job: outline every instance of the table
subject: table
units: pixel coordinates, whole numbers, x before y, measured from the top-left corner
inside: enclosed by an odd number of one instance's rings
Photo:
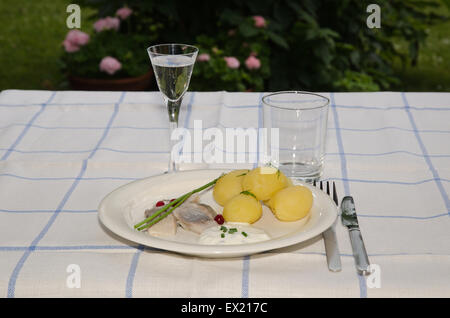
[[[0,297],[394,297],[450,297],[450,93],[413,93],[391,92],[367,93],[323,93],[331,99],[324,180],[336,181],[339,196],[350,195],[354,197],[370,261],[378,266],[377,277],[371,275],[370,280],[356,274],[347,230],[338,222],[336,229],[343,263],[342,273],[328,272],[321,236],[294,246],[249,257],[214,260],[189,257],[142,247],[115,236],[103,228],[97,220],[97,206],[105,195],[119,186],[140,178],[162,173],[166,170],[169,149],[166,111],[158,92],[98,92],[5,90],[0,96]],[[179,125],[192,128],[194,119],[202,119],[204,127],[262,127],[261,93],[188,92],[183,103]],[[208,164],[184,164],[181,169],[216,167]]]

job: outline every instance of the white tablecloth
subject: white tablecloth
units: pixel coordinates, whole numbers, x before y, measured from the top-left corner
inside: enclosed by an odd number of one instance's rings
[[[450,296],[450,93],[327,93],[331,100],[324,179],[336,181],[339,196],[350,195],[354,197],[362,231],[371,263],[379,265],[380,289],[356,274],[347,230],[338,221],[337,232],[343,266],[342,273],[328,272],[321,236],[294,246],[249,257],[215,260],[190,257],[141,247],[111,234],[99,224],[96,210],[101,199],[112,190],[133,180],[161,173],[166,170],[169,149],[166,111],[158,92],[115,92],[31,91],[7,90],[0,93],[0,296],[6,297],[242,297],[345,297]],[[192,128],[194,119],[202,119],[204,127],[262,127],[261,93],[191,92],[185,96],[179,125]],[[76,272],[80,275],[81,286],[67,284]],[[209,165],[183,165],[182,169],[205,168]]]

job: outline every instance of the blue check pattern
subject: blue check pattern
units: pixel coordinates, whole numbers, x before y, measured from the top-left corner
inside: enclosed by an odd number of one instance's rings
[[[347,230],[338,223],[337,230],[344,269],[338,274],[327,272],[323,244],[319,238],[291,247],[239,259],[213,261],[178,255],[128,242],[107,231],[97,222],[97,205],[105,195],[119,186],[134,180],[165,172],[169,151],[166,111],[158,92],[63,92],[7,90],[0,94],[0,242],[0,295],[4,297],[28,297],[45,296],[90,297],[105,296],[128,297],[255,297],[349,296],[354,297],[401,296],[402,291],[416,296],[433,295],[450,296],[450,279],[446,271],[450,265],[450,123],[450,93],[324,93],[330,100],[326,160],[324,180],[335,181],[341,198],[345,195],[354,195],[370,260],[382,269],[384,287],[376,290],[367,285],[366,278],[356,275]],[[192,129],[194,120],[203,119],[203,128],[253,127],[259,128],[263,126],[262,93],[188,92],[184,99],[179,125]],[[68,288],[66,266],[78,263],[82,270],[82,286],[78,289]],[[186,164],[183,169],[216,167],[237,168],[226,165]],[[426,286],[429,281],[421,278],[421,273],[436,277],[434,285]],[[407,285],[412,278],[416,284]]]

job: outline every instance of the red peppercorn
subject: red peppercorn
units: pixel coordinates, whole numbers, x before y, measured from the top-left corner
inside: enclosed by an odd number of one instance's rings
[[[165,205],[166,204],[162,201],[158,201],[156,204],[156,207],[160,207]]]
[[[225,221],[222,215],[220,214],[219,214],[213,219],[220,225],[222,225]]]

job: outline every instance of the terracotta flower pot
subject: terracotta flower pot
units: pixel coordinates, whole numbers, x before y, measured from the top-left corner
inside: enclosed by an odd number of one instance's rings
[[[152,88],[153,80],[153,73],[150,69],[146,74],[136,77],[131,78],[113,79],[102,79],[86,78],[74,76],[69,75],[68,79],[72,88],[76,90],[108,91],[136,91],[149,90]]]

